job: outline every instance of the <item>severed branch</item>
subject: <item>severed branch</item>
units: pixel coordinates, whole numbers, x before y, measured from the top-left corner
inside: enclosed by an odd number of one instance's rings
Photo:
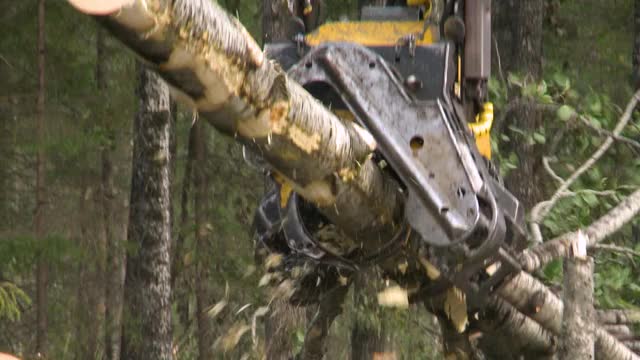
[[[588,246],[591,247],[617,231],[623,226],[634,218],[640,211],[640,190],[636,190],[607,213],[583,230],[589,239]],[[531,272],[536,271],[550,262],[555,259],[566,257],[571,244],[577,240],[578,231],[565,234],[548,241],[542,244],[526,250],[519,256],[519,260],[524,271]]]
[[[580,176],[594,165],[606,152],[614,142],[614,138],[610,136],[601,145],[588,160],[584,162],[574,173],[570,175],[568,179],[564,180],[556,191],[549,200],[538,204],[533,208],[531,217],[532,231],[536,240],[541,241],[539,225],[554,207],[556,203],[570,187]],[[629,102],[623,114],[611,134],[617,137],[628,123],[631,118],[632,114],[640,100],[640,89],[633,96]]]
[[[591,123],[588,119],[580,115],[578,115],[573,117],[582,124],[597,134],[602,136],[609,137],[619,142],[626,144],[635,148],[640,149],[640,142],[632,139],[615,133],[599,127]]]
[[[595,313],[599,323],[604,324],[633,324],[640,323],[640,310],[599,310]]]
[[[626,247],[614,245],[612,244],[597,244],[591,247],[595,250],[599,250],[608,251],[610,252],[622,254],[634,257],[640,257],[640,252]]]
[[[396,232],[402,218],[403,197],[395,180],[383,174],[370,156],[376,145],[374,139],[363,129],[352,123],[343,123],[296,83],[290,81],[278,65],[267,60],[255,42],[237,20],[223,11],[217,4],[208,0],[120,0],[129,4],[98,18],[100,22],[158,72],[199,113],[200,117],[260,155],[306,199],[315,204],[333,222],[366,250],[376,249]],[[504,289],[489,302],[484,319],[492,324],[485,327],[486,332],[495,332],[506,342],[516,340],[526,349],[549,352],[554,350],[554,336],[519,307],[510,304],[514,299],[506,300]],[[620,355],[614,359],[627,359],[628,350],[603,330],[598,330],[597,350]],[[519,280],[531,275],[522,273],[509,283],[511,290],[527,299],[536,295]],[[630,219],[623,216],[604,223],[596,222],[594,232],[605,231],[597,226],[620,227],[616,222]],[[72,0],[83,5],[85,12],[93,12],[92,4],[107,2],[95,0]],[[562,308],[553,307],[547,310],[550,317],[561,318]],[[540,284],[543,296],[556,296]]]

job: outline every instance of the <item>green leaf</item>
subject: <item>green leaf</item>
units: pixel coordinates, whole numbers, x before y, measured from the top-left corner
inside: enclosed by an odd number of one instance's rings
[[[583,195],[582,193],[582,198],[589,207],[593,208],[599,205],[599,202],[597,196],[591,193],[584,193]]]
[[[545,277],[549,280],[557,280],[561,278],[562,276],[563,269],[562,262],[561,260],[555,260],[551,262],[544,268],[543,272]]]
[[[547,94],[548,88],[547,84],[543,79],[537,86],[537,93],[538,97],[541,97]]]
[[[553,74],[552,79],[554,83],[565,91],[569,89],[570,87],[570,81],[568,77],[564,74],[558,72]]]
[[[522,79],[518,76],[512,73],[509,73],[508,78],[507,80],[509,84],[521,87],[523,86]]]
[[[557,117],[562,121],[568,121],[574,116],[576,112],[575,111],[571,106],[567,105],[561,105],[556,112]]]
[[[543,134],[538,132],[534,132],[533,134],[533,138],[535,141],[536,142],[540,144],[544,144],[546,143],[546,139],[544,135]]]

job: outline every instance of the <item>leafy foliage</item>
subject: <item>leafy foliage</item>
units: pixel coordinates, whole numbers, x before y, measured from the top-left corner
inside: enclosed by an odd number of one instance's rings
[[[19,321],[22,313],[23,309],[31,304],[31,300],[25,292],[12,283],[4,281],[0,281],[0,321],[4,318],[8,319],[10,321]]]

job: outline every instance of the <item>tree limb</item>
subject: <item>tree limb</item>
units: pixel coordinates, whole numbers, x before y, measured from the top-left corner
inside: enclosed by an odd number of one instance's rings
[[[623,136],[602,128],[596,126],[583,116],[579,115],[571,118],[574,118],[586,127],[599,135],[611,138],[619,142],[624,143],[635,148],[640,149],[640,143],[630,138]]]
[[[607,213],[583,230],[589,241],[588,246],[591,247],[617,231],[624,225],[633,219],[640,211],[640,190],[636,190]],[[531,272],[536,271],[550,262],[555,259],[566,257],[569,247],[577,238],[578,232],[571,232],[557,237],[542,244],[526,250],[518,256],[520,263],[524,271]]]
[[[640,311],[636,310],[599,310],[596,312],[596,316],[600,324],[627,324],[640,323]]]
[[[531,222],[538,224],[545,218],[552,209],[558,200],[558,199],[562,197],[562,193],[569,189],[572,184],[585,172],[593,166],[604,154],[610,147],[614,141],[613,137],[608,137],[604,142],[589,159],[582,164],[578,169],[565,180],[552,196],[546,206],[541,210],[536,218],[532,217]],[[631,118],[631,116],[640,98],[640,89],[632,97],[618,123],[611,134],[618,136],[627,124]]]
[[[612,244],[597,244],[591,247],[595,250],[602,250],[617,253],[623,254],[636,257],[640,257],[640,252],[626,247],[614,245]]]

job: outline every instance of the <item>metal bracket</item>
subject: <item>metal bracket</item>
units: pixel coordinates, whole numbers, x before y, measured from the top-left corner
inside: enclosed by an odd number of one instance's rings
[[[448,113],[441,99],[418,103],[404,87],[403,82],[389,66],[377,54],[362,46],[350,44],[331,44],[315,48],[288,72],[292,78],[304,86],[319,82],[329,84],[340,96],[347,107],[375,138],[378,143],[380,152],[404,182],[409,191],[407,213],[410,224],[432,245],[445,246],[464,240],[471,234],[480,216],[480,206],[476,195],[483,189],[484,184],[468,146],[467,131],[462,125],[451,121],[452,114]]]
[[[445,278],[471,295],[471,302],[478,303],[512,271],[510,254],[504,249],[507,226],[519,222],[519,205],[510,194],[490,180],[490,175],[459,112],[449,99],[449,92],[452,87],[448,66],[455,64],[454,51],[447,44],[443,53],[447,66],[443,69],[445,80],[440,97],[429,101],[419,101],[405,86],[405,82],[394,69],[375,52],[356,44],[337,43],[321,45],[315,48],[288,71],[292,79],[309,88],[319,83],[329,85],[335,94],[315,94],[319,99],[340,97],[342,104],[331,104],[335,107],[345,106],[374,137],[378,144],[378,150],[408,190],[405,217],[426,243],[434,247],[439,268],[446,274]],[[492,275],[485,275],[485,268],[496,261],[506,265]],[[505,216],[497,201],[505,201],[516,214]],[[494,195],[494,188],[502,196],[499,200]],[[518,232],[522,228],[512,227]]]

